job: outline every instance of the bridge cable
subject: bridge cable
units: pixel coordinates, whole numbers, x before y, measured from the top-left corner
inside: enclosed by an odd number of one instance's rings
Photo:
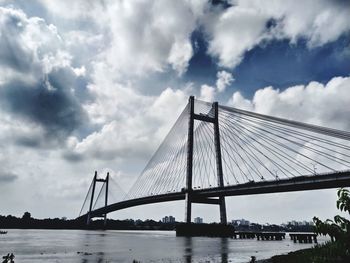
[[[249,174],[251,178],[252,179],[247,178],[249,177],[247,175],[246,177],[248,181],[254,180],[254,176],[252,175],[251,171],[248,167],[247,163],[244,159],[240,153],[240,152],[236,146],[236,145],[240,147],[241,147],[237,142],[236,139],[232,140],[236,142],[236,143],[230,142],[234,144],[231,145],[225,137],[223,137],[223,140],[232,148],[233,145],[234,150],[232,151],[235,155],[236,153],[245,167],[246,169],[246,170]]]
[[[252,126],[249,127],[252,129],[249,129],[246,125],[245,129],[251,133],[256,134],[258,134],[261,140],[265,141],[267,143],[271,142],[286,149],[286,150],[294,152],[296,155],[300,155],[306,158],[308,158],[309,157],[305,156],[299,152],[280,142],[274,139],[269,136],[267,136],[261,132],[259,133],[256,132],[256,127]],[[299,161],[296,160],[285,152],[273,145],[270,146],[273,146],[276,150],[280,151],[280,153],[286,157],[285,155],[289,156],[289,159],[294,160],[292,161],[297,162],[298,165],[302,167],[306,170],[310,172],[311,171],[312,173],[312,170]],[[266,140],[268,139],[269,141]]]
[[[260,159],[259,160],[251,149],[250,145],[248,144],[247,150],[250,152],[246,151],[245,151],[244,147],[238,142],[236,138],[237,138],[241,141],[243,141],[244,140],[240,137],[244,135],[243,134],[238,132],[237,133],[231,129],[233,129],[236,127],[229,127],[227,122],[223,122],[223,127],[225,127],[226,126],[228,130],[229,130],[235,134],[232,138],[229,132],[228,135],[231,139],[235,140],[237,144],[242,150],[255,168],[253,170],[257,171],[258,175],[262,180],[263,178],[263,177],[255,165],[256,164],[252,161],[251,157],[261,165],[263,166],[263,164]]]
[[[230,153],[226,148],[227,147],[223,147],[222,148],[227,154],[231,161],[233,161],[239,170],[241,174],[243,181],[245,181],[244,178],[245,176],[247,180],[250,181],[250,180],[243,170],[241,168],[238,161],[235,156],[235,154],[237,151],[236,147],[234,145],[235,151],[232,151],[232,156]],[[223,146],[226,144],[228,144],[225,137],[222,137],[222,140]],[[225,133],[224,131],[223,133]]]
[[[240,147],[247,157],[251,162],[253,164],[254,168],[253,170],[255,170],[260,178],[263,179],[263,177],[259,170],[255,165],[251,158],[249,157],[251,157],[256,161],[262,166],[266,169],[268,170],[268,169],[254,153],[251,149],[250,145],[247,144],[247,150],[249,150],[249,153],[246,152],[248,151],[245,151],[243,146],[238,142],[236,138],[237,138],[241,141],[244,139],[240,138],[239,133],[242,137],[242,134],[237,132],[237,134],[233,129],[232,131],[233,127],[228,127],[227,130],[228,130],[235,134],[232,138],[229,132],[227,136],[229,137],[233,140],[236,141],[237,145]],[[224,123],[223,122],[223,127],[224,127],[228,124]]]
[[[220,105],[219,108],[223,109],[225,111],[231,112],[253,117],[259,119],[265,120],[271,122],[284,124],[288,126],[299,127],[303,129],[308,130],[315,131],[322,134],[331,135],[334,137],[340,138],[341,139],[350,140],[350,132],[347,132],[335,129],[328,128],[316,125],[303,123],[304,122],[299,122],[280,118],[256,113],[229,107]]]
[[[316,146],[329,151],[343,155],[347,157],[350,157],[350,155],[343,153],[345,152],[340,152],[334,149],[329,148],[325,146],[318,144],[315,143],[309,140],[303,139],[303,137],[299,137],[297,136],[301,136],[298,131],[291,130],[289,130],[294,132],[294,134],[293,134],[290,132],[288,132],[288,129],[283,129],[282,127],[271,125],[267,123],[265,123],[259,122],[260,125],[264,126],[273,130],[289,136],[300,140],[304,142],[304,143],[308,142],[310,144],[316,145]],[[308,138],[316,141],[325,143],[322,139],[312,136],[308,136],[304,135],[305,138]],[[346,147],[343,146],[344,145],[335,144],[334,142],[327,140],[328,142],[328,144],[335,146],[342,146],[341,148],[345,149],[346,150],[350,150],[350,148]]]
[[[248,142],[243,139],[241,140],[248,146],[253,148],[254,149],[266,158],[269,162],[273,163],[276,167],[279,167],[284,175],[288,178],[290,177],[284,172],[290,173],[293,177],[295,175],[282,166],[282,165],[275,161],[266,154],[264,153],[254,145],[249,142]],[[239,124],[238,124],[233,128],[242,135],[246,134],[245,133],[242,129],[239,128]],[[257,140],[256,139],[249,136],[253,140],[264,149],[267,147],[261,143]],[[269,174],[271,174],[274,179],[275,177],[271,170],[269,169],[268,168]],[[284,162],[279,156],[273,153],[275,157]],[[265,178],[260,178],[263,179]]]
[[[270,131],[268,131],[262,128],[258,128],[261,130],[266,132],[267,133],[265,135],[267,136],[272,140],[274,139],[270,137],[272,136],[270,136],[266,135],[267,134],[272,134],[279,138],[283,140],[286,140],[299,146],[299,147],[303,147],[303,145],[299,143],[299,144],[293,141],[281,136],[279,136],[275,134]],[[326,167],[326,168],[331,170],[334,171],[334,169],[315,160],[305,155],[303,155],[306,158],[311,159],[309,160],[314,161],[316,162],[322,166]],[[300,152],[296,152],[301,155],[302,155]]]
[[[127,195],[135,197],[143,195],[148,192],[149,193],[154,190],[154,186],[161,173],[166,167],[167,158],[169,158],[169,146],[172,146],[172,141],[176,138],[177,142],[175,140],[175,148],[177,148],[178,141],[177,137],[183,133],[183,129],[184,123],[188,120],[187,116],[188,112],[188,105],[187,105],[173,126],[164,140],[158,148],[156,152],[146,166],[134,184],[129,191]],[[172,154],[176,149],[170,148]],[[163,163],[158,163],[160,159]]]
[[[96,198],[94,203],[92,207],[94,211],[95,207],[97,208],[101,208],[100,207],[96,207],[96,206],[98,203],[99,200],[100,202],[101,193],[102,195],[103,190],[105,190],[105,186],[106,184],[104,181],[97,196],[97,198]],[[103,205],[104,207],[104,204]]]
[[[313,171],[302,163],[297,161],[290,156],[290,155],[283,151],[279,148],[274,145],[277,142],[274,140],[267,141],[264,137],[266,137],[260,133],[259,135],[259,139],[264,142],[265,142],[264,147],[268,149],[270,151],[274,153],[274,156],[276,156],[280,155],[287,159],[290,162],[294,164],[297,164],[301,167],[299,168],[303,168],[306,170],[310,172],[311,170],[311,172]],[[286,162],[283,159],[279,158],[283,162],[289,167],[295,169],[299,175],[303,175],[300,171],[296,169]],[[244,131],[249,131],[252,135],[253,134],[255,133],[247,127],[244,127],[244,129],[243,133],[248,134]],[[242,129],[243,130],[243,126],[242,127],[241,125]],[[275,143],[273,144],[271,144],[271,143]]]
[[[88,198],[89,194],[91,191],[93,183],[93,180],[90,184],[90,186],[87,193],[85,198],[83,204],[79,213],[79,217],[80,216],[84,208],[86,202]]]
[[[329,159],[344,165],[347,166],[346,164],[342,163],[342,161],[348,162],[340,158],[336,157],[331,158],[330,155],[328,155],[320,151],[309,146],[304,145],[300,143],[287,138],[280,135],[274,133],[270,131],[268,131],[269,133],[274,135],[279,138],[295,144],[302,148],[307,149],[310,151],[318,154]],[[334,169],[328,166],[327,168],[332,170],[335,171]],[[267,130],[260,128],[265,131]],[[338,161],[339,159],[341,161]],[[338,160],[336,160],[337,158]]]
[[[214,139],[213,136],[210,135],[211,132],[209,131],[208,133],[208,127],[205,125],[203,125],[203,136],[206,140],[207,141],[207,145],[209,145],[209,147],[205,147],[208,149],[209,148],[207,156],[211,156],[213,158],[209,158],[209,163],[212,170],[211,170],[212,172],[207,175],[210,177],[214,177],[213,184],[217,185],[218,184],[217,180],[216,171],[215,152],[215,150],[213,150],[214,143]],[[209,138],[213,139],[212,140],[211,142]],[[212,187],[211,183],[209,186]]]
[[[215,169],[212,164],[212,161],[209,156],[210,156],[210,152],[208,149],[210,146],[208,146],[208,138],[207,140],[206,135],[204,132],[204,128],[205,124],[204,121],[201,125],[198,133],[201,138],[201,147],[203,143],[203,147],[200,148],[203,150],[202,153],[203,158],[201,159],[203,160],[202,165],[205,172],[205,178],[207,179],[208,183],[207,187],[210,187],[211,185],[210,172],[210,167],[208,166],[212,166],[212,169]],[[209,157],[209,161],[210,162],[206,161],[205,156],[208,160]],[[205,154],[204,152],[204,148],[206,152]],[[201,186],[204,187],[204,186],[205,185]],[[210,141],[209,144],[210,145]]]
[[[293,130],[289,128],[283,127],[281,126],[268,123],[255,120],[252,120],[248,118],[240,117],[241,118],[250,122],[252,122],[261,125],[271,127],[271,126],[275,128],[275,130],[283,130],[292,133],[300,135],[298,136],[303,136],[313,140],[317,141],[330,145],[336,146],[340,148],[342,148],[346,150],[350,150],[350,147],[348,147],[345,145],[340,144],[333,141],[328,140],[324,138],[312,136],[311,134],[307,134],[298,130]]]

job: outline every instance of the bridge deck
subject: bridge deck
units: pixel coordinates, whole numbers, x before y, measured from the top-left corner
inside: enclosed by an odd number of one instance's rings
[[[335,173],[323,174],[308,176],[304,176],[287,179],[273,181],[253,182],[230,186],[193,190],[194,195],[201,197],[209,197],[232,196],[245,195],[260,194],[284,192],[310,190],[325,189],[341,187],[350,187],[350,171],[344,171]],[[115,211],[146,204],[158,203],[171,201],[184,200],[185,198],[185,191],[181,192],[172,193],[150,196],[127,200],[112,204],[95,210],[91,212],[91,217],[97,217]],[[88,214],[85,214],[77,218],[80,219],[85,218]]]

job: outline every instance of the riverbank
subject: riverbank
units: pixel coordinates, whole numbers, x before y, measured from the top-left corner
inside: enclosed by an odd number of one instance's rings
[[[350,257],[346,255],[344,249],[340,248],[337,243],[327,242],[326,244],[320,245],[316,245],[315,247],[291,252],[285,255],[277,255],[265,260],[260,260],[256,263],[296,263],[294,262],[303,263],[311,263],[309,262],[318,263],[346,263],[350,262]]]

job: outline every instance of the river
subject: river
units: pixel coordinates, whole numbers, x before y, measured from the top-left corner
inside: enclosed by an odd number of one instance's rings
[[[313,244],[294,244],[287,235],[285,240],[279,241],[238,240],[227,238],[217,238],[195,237],[190,238],[176,237],[174,231],[116,231],[112,230],[104,231],[69,230],[25,230],[9,229],[7,235],[0,235],[0,255],[2,256],[8,253],[14,253],[16,263],[39,262],[62,262],[66,263],[77,262],[85,263],[92,262],[133,262],[133,260],[144,262],[228,262],[236,263],[249,262],[252,255],[259,259],[265,259],[277,254],[281,254],[313,246]],[[319,242],[324,242],[326,238],[318,238]]]

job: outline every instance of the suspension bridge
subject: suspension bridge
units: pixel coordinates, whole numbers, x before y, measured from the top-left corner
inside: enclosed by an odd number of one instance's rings
[[[103,179],[99,178],[96,172],[89,189],[78,218],[86,221],[88,225],[93,217],[106,217],[108,213],[131,207],[155,203],[185,200],[185,222],[191,223],[192,203],[200,203],[218,205],[220,212],[220,223],[227,224],[225,197],[232,196],[309,190],[333,188],[350,186],[350,132],[260,114],[195,99],[192,95],[188,103],[171,129],[130,190],[126,194],[115,182],[116,190],[110,190],[111,182],[109,174]],[[108,196],[114,193],[120,196],[119,201],[108,202]],[[102,183],[99,194],[95,196],[96,186],[98,182]]]

